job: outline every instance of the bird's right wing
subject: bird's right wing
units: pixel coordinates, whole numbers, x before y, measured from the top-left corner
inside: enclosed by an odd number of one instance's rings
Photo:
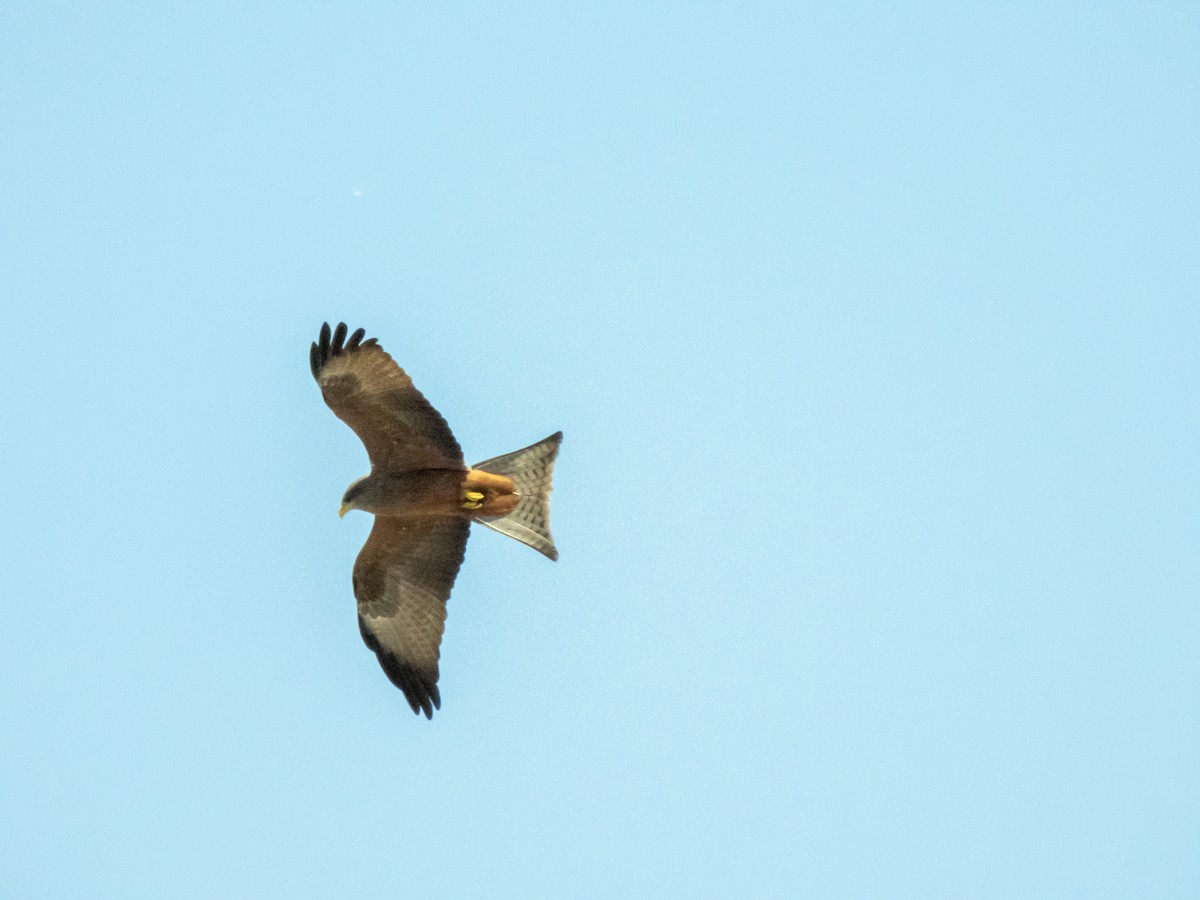
[[[327,323],[322,326],[318,342],[312,344],[310,359],[312,371],[327,404],[364,442],[372,467],[398,470],[463,467],[463,454],[447,423],[414,386],[410,377],[373,339],[363,341],[364,329],[358,329],[346,341],[347,327],[341,322],[332,333]]]
[[[437,517],[403,519],[377,516],[369,537],[355,563],[353,581],[361,633],[368,647],[375,652],[388,678],[402,691],[413,711],[431,718],[433,709],[441,707],[438,686],[440,646],[446,615],[446,604],[464,555],[470,527],[467,518]]]

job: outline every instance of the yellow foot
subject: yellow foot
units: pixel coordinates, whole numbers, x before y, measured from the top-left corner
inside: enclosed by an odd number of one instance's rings
[[[464,509],[471,510],[475,510],[479,509],[483,506],[484,494],[476,491],[466,491],[464,494],[464,501],[462,505]]]

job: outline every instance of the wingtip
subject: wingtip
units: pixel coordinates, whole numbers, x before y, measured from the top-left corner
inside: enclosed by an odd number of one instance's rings
[[[429,683],[426,679],[421,679],[421,685],[425,690],[425,694],[421,699],[420,704],[426,718],[431,721],[434,710],[440,710],[440,693],[436,683]]]
[[[313,343],[310,352],[310,364],[314,377],[319,378],[321,371],[331,359],[342,354],[364,349],[377,345],[377,338],[364,339],[366,332],[364,328],[358,328],[348,336],[349,329],[345,322],[339,322],[336,327],[331,327],[327,321],[321,325],[318,341]]]
[[[378,640],[360,616],[360,630],[367,646],[376,653],[377,658],[386,675],[395,687],[399,688],[412,711],[418,716],[423,714],[431,720],[434,709],[440,709],[440,694],[437,684],[437,672],[423,671],[400,660],[394,655],[381,646]]]

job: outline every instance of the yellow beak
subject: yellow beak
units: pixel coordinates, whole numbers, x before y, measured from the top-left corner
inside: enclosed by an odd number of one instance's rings
[[[341,503],[338,514],[340,518],[344,517],[349,508],[345,503]]]

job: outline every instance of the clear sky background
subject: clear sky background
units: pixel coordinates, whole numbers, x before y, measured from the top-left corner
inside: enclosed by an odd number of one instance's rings
[[[0,633],[0,878],[11,897],[1194,897],[1200,895],[1200,10],[1192,3],[705,3],[60,4],[0,5],[0,297],[7,329],[2,404],[3,597]],[[560,563],[478,528],[449,606],[438,715],[416,719],[358,637],[349,574],[371,518],[335,515],[342,490],[367,467],[359,440],[325,408],[308,371],[308,347],[325,319],[366,327],[405,366],[477,460],[565,430],[552,511]]]

